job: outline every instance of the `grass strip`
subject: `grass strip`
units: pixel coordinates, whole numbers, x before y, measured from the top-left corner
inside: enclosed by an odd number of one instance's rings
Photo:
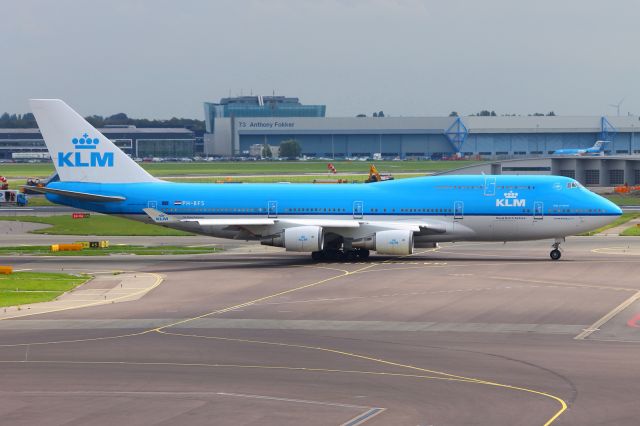
[[[607,194],[603,196],[608,199],[614,203],[620,206],[635,206],[640,205],[640,196],[634,195]]]
[[[81,284],[87,281],[90,277],[83,274],[78,275],[74,274],[31,272],[17,272],[7,275],[0,275],[0,306],[14,306],[49,301],[53,300],[65,292],[69,291]]]
[[[595,235],[612,228],[622,225],[627,222],[636,218],[640,217],[640,213],[635,212],[633,213],[624,213],[614,221],[609,224],[589,232],[578,235],[581,236],[590,236]]]
[[[171,178],[167,179],[173,182],[190,183],[223,183],[227,182],[254,183],[276,183],[280,182],[301,183],[312,183],[316,180],[321,181],[333,181],[342,180],[351,183],[363,183],[368,175],[335,175],[319,174],[317,175],[291,176],[250,176],[236,177],[230,176],[184,177]],[[394,179],[400,179],[426,176],[421,173],[414,173],[410,174],[396,175]]]
[[[36,234],[59,235],[108,236],[187,236],[192,234],[177,230],[166,228],[151,224],[147,224],[114,216],[92,214],[89,218],[83,219],[74,219],[69,215],[59,215],[46,217],[34,216],[0,216],[0,221],[10,221],[39,223],[51,225],[51,227],[32,231],[30,232]]]
[[[121,245],[113,245],[107,248],[89,248],[78,251],[67,251],[51,252],[50,246],[24,246],[0,247],[0,255],[20,255],[49,256],[103,256],[117,254],[148,255],[176,255],[199,254],[207,254],[222,251],[221,249],[209,246],[201,247],[190,247],[169,245],[157,246]]]
[[[432,172],[449,170],[479,163],[479,161],[460,160],[453,161],[375,161],[313,160],[315,161],[244,161],[232,162],[228,161],[181,163],[141,163],[140,165],[154,176],[176,176],[200,174],[212,175],[304,173],[327,173],[327,163],[332,162],[339,172],[351,172],[368,173],[370,164],[374,164],[382,172]],[[0,165],[0,175],[8,177],[36,177],[41,178],[49,176],[54,170],[52,163],[36,163],[32,164],[10,163]]]
[[[622,236],[640,236],[640,226],[632,226],[627,228],[622,232],[619,234]]]

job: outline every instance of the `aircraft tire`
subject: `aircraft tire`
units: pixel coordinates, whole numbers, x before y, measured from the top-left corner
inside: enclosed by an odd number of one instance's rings
[[[550,258],[555,261],[560,259],[561,257],[561,252],[557,249],[555,249],[550,252]]]
[[[370,251],[366,249],[359,249],[357,253],[358,257],[361,259],[368,259],[370,254]]]
[[[344,259],[344,255],[342,251],[340,250],[328,249],[322,251],[322,259],[328,261],[332,262],[333,261],[343,260]]]
[[[344,260],[348,261],[352,261],[357,259],[358,257],[358,253],[354,250],[349,250],[344,252]]]

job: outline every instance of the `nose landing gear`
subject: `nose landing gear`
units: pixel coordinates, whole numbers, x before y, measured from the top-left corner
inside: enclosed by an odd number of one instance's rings
[[[561,257],[561,252],[559,249],[561,243],[565,241],[564,237],[562,238],[556,238],[553,244],[552,245],[553,250],[550,253],[550,258],[555,261],[560,259]]]

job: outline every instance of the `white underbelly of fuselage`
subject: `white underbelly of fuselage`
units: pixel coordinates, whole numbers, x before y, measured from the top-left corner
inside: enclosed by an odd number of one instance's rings
[[[356,220],[365,222],[382,224],[386,222],[435,223],[445,224],[446,232],[442,233],[425,233],[415,237],[420,241],[444,242],[451,241],[506,241],[529,240],[563,237],[587,232],[605,225],[613,219],[608,216],[550,216],[538,217],[513,215],[515,216],[466,215],[460,218],[449,216],[365,216]],[[255,238],[249,238],[246,230],[235,229],[228,226],[199,228],[198,224],[192,223],[175,224],[167,225],[169,227],[221,238],[258,239],[261,235],[255,235]],[[224,218],[218,215],[173,215],[178,219],[185,219]],[[349,232],[348,237],[359,238],[368,236],[371,232],[369,226],[362,226],[362,235],[358,234],[357,228]],[[327,219],[327,216],[293,216],[281,215],[276,219]],[[146,222],[151,222],[147,215],[124,215],[128,218]],[[331,219],[354,219],[348,216],[336,216]],[[246,218],[256,218],[256,216],[232,216],[237,219]]]

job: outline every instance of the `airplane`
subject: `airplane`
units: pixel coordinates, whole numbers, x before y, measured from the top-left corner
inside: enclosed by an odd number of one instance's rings
[[[598,140],[592,147],[588,148],[578,148],[560,149],[553,152],[554,155],[566,155],[587,156],[591,156],[604,155],[604,145],[610,141]]]
[[[55,203],[215,237],[258,241],[265,245],[283,247],[288,251],[310,253],[315,261],[366,259],[373,250],[379,255],[411,255],[415,248],[431,248],[442,242],[473,241],[507,241],[553,239],[550,259],[557,260],[561,258],[560,245],[567,236],[589,231],[610,223],[622,213],[618,206],[587,189],[571,178],[556,176],[461,175],[420,177],[379,182],[374,184],[330,185],[300,184],[244,184],[236,185],[167,182],[152,176],[60,99],[38,99],[29,101],[58,174],[46,186],[33,189],[45,194],[47,199]]]

